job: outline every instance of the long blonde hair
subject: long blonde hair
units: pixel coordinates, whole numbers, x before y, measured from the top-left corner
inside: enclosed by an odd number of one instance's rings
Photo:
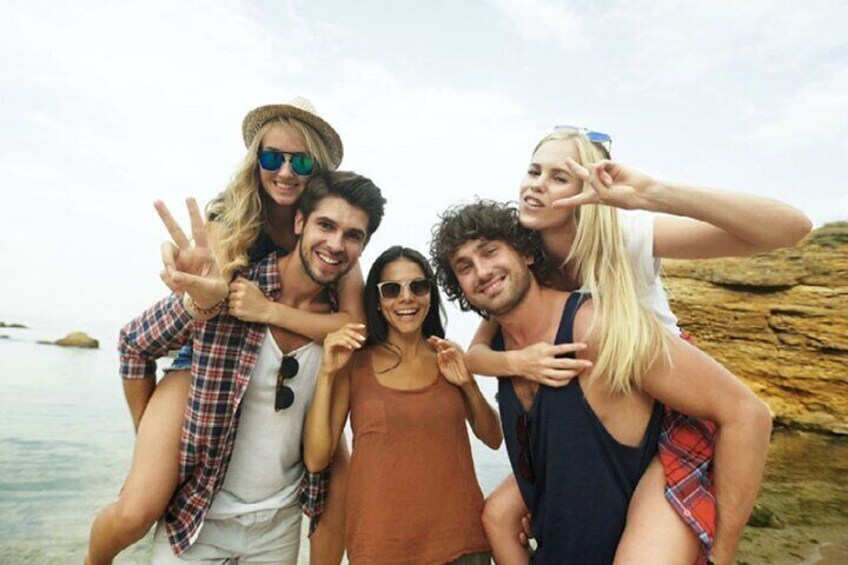
[[[219,256],[223,263],[222,272],[225,278],[229,279],[238,271],[249,264],[248,250],[259,235],[267,218],[265,207],[267,199],[261,183],[258,160],[259,148],[266,133],[274,127],[282,125],[299,138],[315,161],[315,168],[313,175],[320,171],[332,170],[331,165],[332,161],[326,144],[318,132],[300,120],[289,118],[279,117],[264,124],[255,135],[247,149],[247,153],[226,189],[208,204],[206,208],[207,218],[216,220],[220,225],[222,234],[218,244]]]
[[[577,230],[568,255],[560,268],[569,262],[574,265],[583,287],[591,292],[595,308],[600,314],[593,319],[589,332],[598,331],[599,347],[598,357],[594,364],[591,378],[602,378],[611,393],[630,394],[634,385],[638,387],[651,364],[660,357],[668,358],[668,340],[670,334],[659,321],[653,310],[642,301],[634,278],[633,267],[620,227],[617,208],[603,205],[586,205],[576,208],[573,217]],[[576,130],[556,131],[542,139],[533,151],[550,141],[571,140],[577,148],[579,163],[586,166],[608,158],[608,153],[602,145],[591,142],[585,135]],[[588,183],[585,183],[581,191],[586,191]]]

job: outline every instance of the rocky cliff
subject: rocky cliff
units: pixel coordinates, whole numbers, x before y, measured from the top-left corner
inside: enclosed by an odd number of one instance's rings
[[[663,274],[673,310],[679,318],[681,326],[691,333],[699,346],[744,380],[769,404],[778,422],[793,426],[848,435],[848,222],[837,222],[815,230],[796,247],[741,259],[721,259],[706,261],[663,261]]]

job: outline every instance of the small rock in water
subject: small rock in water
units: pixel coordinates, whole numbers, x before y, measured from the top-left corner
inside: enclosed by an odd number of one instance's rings
[[[756,503],[746,525],[757,528],[764,528],[783,529],[785,526],[784,522],[772,511],[764,506]]]
[[[55,342],[56,345],[71,347],[92,348],[99,348],[99,344],[98,340],[92,338],[83,332],[75,331],[60,339]]]

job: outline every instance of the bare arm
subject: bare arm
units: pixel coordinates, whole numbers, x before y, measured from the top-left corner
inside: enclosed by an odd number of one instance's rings
[[[329,374],[322,370],[318,375],[312,404],[308,413],[304,429],[304,464],[311,473],[320,472],[328,466],[337,447],[349,412],[349,400],[350,376],[348,370],[335,375]]]
[[[651,369],[642,384],[644,392],[680,412],[715,422],[717,429],[714,470],[717,501],[717,524],[712,558],[716,564],[728,564],[732,562],[746,522],[755,501],[765,464],[771,428],[771,418],[767,407],[755,394],[723,367],[709,356],[682,340],[675,337],[671,344],[671,363],[657,362]]]
[[[697,259],[731,256],[746,256],[783,247],[794,245],[812,229],[811,221],[800,210],[776,200],[752,195],[713,190],[676,184],[658,183],[651,193],[651,205],[657,211],[684,217],[658,217],[655,221],[654,256],[662,258]]]
[[[662,258],[697,259],[730,256],[745,256],[795,244],[811,230],[811,222],[799,209],[773,199],[753,195],[709,189],[685,184],[660,181],[614,161],[607,160],[584,167],[569,159],[569,170],[584,182],[590,183],[590,189],[576,196],[558,201],[553,206],[566,208],[589,204],[603,204],[626,209],[638,209],[678,216],[671,218],[656,218],[654,256]]]
[[[348,324],[327,336],[324,346],[324,356],[321,368],[318,374],[312,404],[306,418],[304,430],[304,463],[310,472],[315,473],[322,471],[330,462],[340,439],[349,411],[350,361],[354,351],[360,348],[364,340],[360,325]]]
[[[427,340],[437,352],[437,360],[440,371],[448,381],[460,388],[466,412],[466,416],[475,436],[492,449],[499,449],[503,439],[498,415],[482,394],[474,378],[470,373],[465,363],[461,349],[455,344],[447,340],[432,336]]]
[[[591,361],[556,357],[572,351],[579,351],[585,348],[585,344],[580,343],[552,345],[547,343],[538,343],[520,350],[504,351],[494,351],[490,344],[498,328],[497,323],[491,320],[483,320],[477,330],[465,358],[469,371],[475,374],[501,377],[506,376],[521,376],[535,382],[553,387],[565,386],[571,379],[582,371],[592,366]]]
[[[467,418],[475,436],[492,449],[498,449],[503,441],[500,420],[496,411],[486,400],[472,376],[470,381],[461,387]]]
[[[270,300],[251,282],[241,278],[237,279],[230,286],[229,306],[228,313],[244,321],[262,323],[283,328],[318,342],[323,342],[328,334],[349,323],[360,323],[364,321],[363,302],[362,297],[364,284],[360,267],[358,263],[341,279],[339,287],[339,313],[321,313],[309,312]]]

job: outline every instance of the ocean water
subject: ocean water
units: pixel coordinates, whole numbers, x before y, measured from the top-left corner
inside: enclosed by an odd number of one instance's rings
[[[123,398],[115,345],[119,325],[76,325],[46,320],[8,319],[2,321],[25,323],[30,329],[0,328],[0,350],[0,564],[29,563],[83,563],[90,524],[97,511],[117,495],[130,465],[134,439],[130,417]],[[472,437],[475,464],[482,489],[487,495],[510,472],[505,450],[492,451]],[[55,340],[74,330],[82,330],[100,341],[100,349],[90,350],[37,344],[36,340]],[[115,563],[148,563],[150,554],[149,537],[123,553]],[[487,398],[494,403],[495,380],[480,378],[479,382]],[[302,544],[302,562],[307,564],[308,544]]]

